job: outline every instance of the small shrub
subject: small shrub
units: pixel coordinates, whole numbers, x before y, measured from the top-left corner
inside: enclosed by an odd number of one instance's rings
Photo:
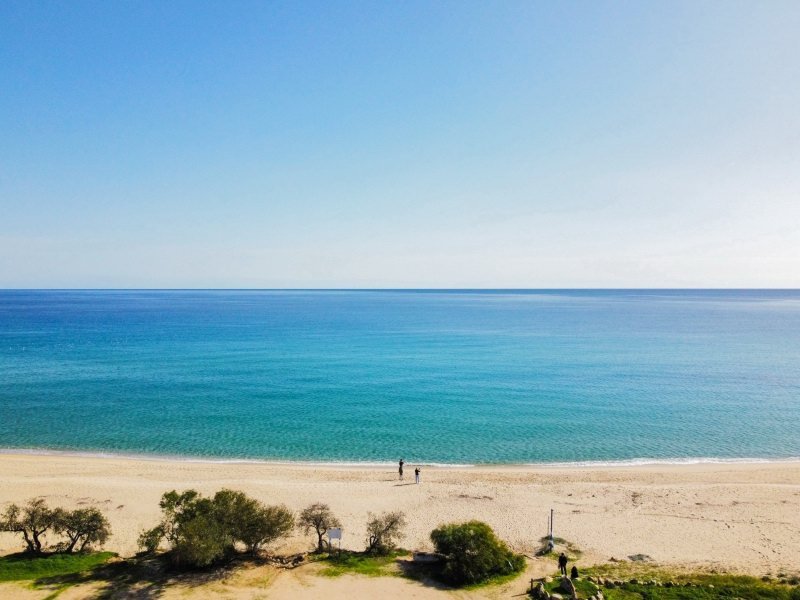
[[[471,521],[466,523],[445,525],[434,530],[430,536],[437,552],[445,557],[445,564],[442,570],[442,576],[445,581],[457,586],[479,583],[496,576],[508,575],[521,571],[525,565],[524,557],[513,553],[502,541],[497,538],[493,531],[487,524],[477,521]]]
[[[161,525],[159,525],[151,529],[143,531],[138,538],[138,545],[141,550],[146,553],[149,554],[155,553],[158,549],[161,541],[164,537],[165,533]]]

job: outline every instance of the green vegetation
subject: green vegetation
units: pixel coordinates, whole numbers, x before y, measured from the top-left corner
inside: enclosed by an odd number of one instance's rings
[[[69,511],[61,508],[51,509],[42,498],[33,498],[23,508],[11,503],[0,519],[0,531],[22,534],[27,554],[36,555],[45,555],[46,547],[43,538],[48,532],[65,535],[67,539],[52,546],[55,551],[71,553],[76,549],[81,553],[93,544],[103,544],[110,535],[110,525],[104,515],[97,508],[86,508]]]
[[[404,535],[402,531],[406,524],[404,513],[398,511],[393,512],[388,512],[378,516],[370,514],[367,524],[368,544],[365,552],[376,555],[389,555],[395,548],[397,543]]]
[[[110,526],[108,521],[102,513],[96,508],[84,508],[71,511],[65,511],[61,509],[56,509],[54,529],[55,533],[63,533],[67,538],[63,551],[71,554],[76,547],[80,553],[93,544],[103,545],[110,535]]]
[[[598,590],[598,586],[581,577],[577,579],[572,580],[578,594],[579,598],[588,598],[594,594]],[[556,577],[552,583],[545,584],[545,589],[549,592],[556,592],[564,595],[563,591],[559,589],[561,577]],[[603,589],[603,592],[607,599],[611,597],[606,594],[611,591]]]
[[[604,596],[608,600],[800,600],[800,588],[798,587],[748,576],[719,574],[693,573],[673,573],[655,566],[633,565],[629,563],[614,563],[586,569],[585,575],[605,578],[621,583],[610,586],[601,586]],[[582,577],[573,581],[580,597],[587,598],[597,590],[597,586]],[[559,592],[559,577],[554,582],[544,585],[548,592]],[[659,581],[661,585],[653,585],[645,582]],[[629,583],[633,579],[638,583]]]
[[[223,489],[210,498],[202,497],[195,489],[179,493],[174,490],[163,495],[160,504],[163,514],[162,522],[152,529],[142,532],[139,538],[139,546],[146,552],[151,553],[156,551],[161,541],[165,539],[170,546],[169,558],[173,565],[182,568],[201,568],[210,566],[236,554],[238,544],[244,545],[248,553],[256,554],[260,548],[288,534],[294,527],[294,515],[284,506],[266,506],[240,492]]]
[[[324,537],[328,530],[342,526],[339,521],[332,512],[327,504],[319,503],[315,503],[303,510],[298,517],[298,527],[302,529],[307,535],[312,529],[318,537],[317,552],[321,554],[329,543]]]
[[[479,521],[471,521],[466,523],[445,525],[431,532],[431,539],[437,552],[446,559],[441,570],[441,578],[449,584],[457,586],[470,585],[483,582],[495,577],[513,575],[523,570],[525,565],[524,557],[513,553],[494,533],[488,525]]]
[[[560,553],[563,552],[567,555],[569,562],[576,562],[583,554],[579,547],[569,541],[559,537],[553,537],[554,550],[548,550],[550,540],[549,536],[543,536],[539,541],[543,544],[537,554],[539,556],[548,556],[557,560]]]
[[[60,576],[80,573],[91,570],[105,563],[117,555],[110,552],[99,552],[97,553],[34,555],[27,553],[21,553],[0,557],[0,582],[14,581],[37,580],[42,578]]]
[[[321,555],[320,559],[327,563],[326,567],[322,569],[321,574],[328,577],[336,577],[346,574],[358,574],[372,577],[387,576],[398,576],[402,574],[395,567],[397,557],[409,554],[406,550],[398,549],[383,555],[377,555],[364,552],[363,553],[347,551],[335,552],[328,555]]]

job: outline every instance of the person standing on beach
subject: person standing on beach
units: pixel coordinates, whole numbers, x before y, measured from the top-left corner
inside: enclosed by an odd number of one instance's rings
[[[566,555],[562,552],[558,559],[559,568],[561,573],[564,577],[567,577],[567,568],[568,560]]]
[[[404,460],[402,459],[400,459],[399,464],[399,479],[402,480],[403,480],[403,476]]]
[[[420,474],[421,470],[418,466],[414,471],[415,475],[415,483],[418,484],[420,483]]]

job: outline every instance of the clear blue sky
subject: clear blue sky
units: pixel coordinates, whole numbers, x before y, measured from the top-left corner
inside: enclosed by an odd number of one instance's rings
[[[614,287],[685,286],[800,287],[800,1],[628,2],[176,2],[4,0],[0,5],[0,287]]]

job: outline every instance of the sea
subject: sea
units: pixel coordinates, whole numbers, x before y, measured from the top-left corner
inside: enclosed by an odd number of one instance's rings
[[[384,464],[403,459],[416,463],[460,465],[511,464],[571,464],[782,460],[800,457],[800,290],[4,290],[0,292],[0,446],[4,451],[59,452],[198,460]]]

